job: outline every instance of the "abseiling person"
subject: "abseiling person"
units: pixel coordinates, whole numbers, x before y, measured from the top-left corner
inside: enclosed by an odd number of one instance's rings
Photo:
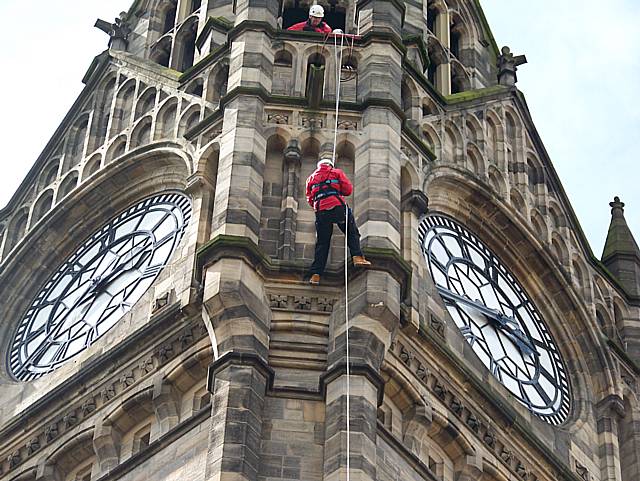
[[[341,169],[335,168],[333,160],[329,158],[323,158],[317,163],[317,168],[309,177],[306,182],[306,199],[315,211],[316,243],[314,260],[310,270],[311,276],[309,282],[314,285],[318,285],[325,268],[328,256],[333,229],[333,224],[337,224],[340,229],[347,237],[347,243],[354,266],[368,267],[372,264],[363,256],[360,244],[360,235],[351,210],[347,205],[343,197],[351,195],[353,189],[353,185]]]
[[[287,30],[296,31],[308,31],[322,33],[332,33],[331,27],[323,20],[324,16],[324,10],[322,6],[318,5],[314,5],[310,7],[308,20],[297,23],[288,28]],[[336,30],[336,33],[341,33],[340,31]]]

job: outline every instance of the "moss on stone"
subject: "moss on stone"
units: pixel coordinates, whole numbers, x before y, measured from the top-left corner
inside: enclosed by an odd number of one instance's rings
[[[490,96],[495,94],[507,92],[509,88],[501,85],[493,86],[481,89],[471,90],[450,95],[444,97],[447,103],[452,104],[467,102],[473,100],[479,99]]]

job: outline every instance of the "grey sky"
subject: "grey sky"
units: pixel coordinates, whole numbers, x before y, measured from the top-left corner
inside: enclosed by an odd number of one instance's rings
[[[607,0],[606,5],[597,0],[481,0],[498,45],[509,45],[515,54],[526,53],[529,63],[518,69],[519,87],[524,93],[536,125],[596,256],[600,257],[610,218],[608,202],[617,194],[627,205],[625,213],[634,235],[640,241],[640,156],[634,151],[635,141],[640,135],[640,111],[637,106],[636,89],[640,82],[640,3],[635,0]],[[6,204],[82,89],[81,80],[92,59],[107,47],[107,35],[92,27],[97,17],[112,21],[120,11],[129,9],[132,0],[49,0],[40,3],[28,22],[5,21],[0,32],[0,63],[5,73],[0,79],[0,90],[3,94],[0,118],[0,133],[3,143],[0,207]],[[4,0],[0,4],[0,19],[19,19],[24,15],[24,1]]]

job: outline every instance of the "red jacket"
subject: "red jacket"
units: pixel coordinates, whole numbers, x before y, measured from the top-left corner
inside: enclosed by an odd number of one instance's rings
[[[287,30],[296,31],[303,31],[303,30],[316,32],[321,33],[331,33],[332,29],[326,22],[322,21],[315,28],[307,21],[297,23],[289,27]]]
[[[324,210],[329,210],[345,203],[343,196],[347,196],[351,195],[353,188],[352,184],[341,169],[334,168],[327,164],[321,164],[309,177],[306,182],[306,197],[309,204],[313,207],[315,211]],[[328,195],[314,203],[314,198],[318,193],[327,188],[334,189],[343,195]],[[329,184],[323,184],[328,180],[333,182]]]

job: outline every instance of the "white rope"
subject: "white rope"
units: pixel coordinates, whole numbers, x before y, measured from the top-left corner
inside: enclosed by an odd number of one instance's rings
[[[347,452],[346,465],[346,481],[350,481],[350,362],[349,339],[349,310],[348,287],[348,250],[349,208],[345,205],[345,226],[344,281],[345,303],[345,325],[346,347],[346,448]],[[336,155],[338,124],[341,79],[342,59],[342,55],[345,36],[341,35],[340,47],[338,50],[337,36],[334,36],[334,47],[336,74],[335,78],[336,82],[336,98],[335,113],[334,136],[332,160],[336,163]]]

